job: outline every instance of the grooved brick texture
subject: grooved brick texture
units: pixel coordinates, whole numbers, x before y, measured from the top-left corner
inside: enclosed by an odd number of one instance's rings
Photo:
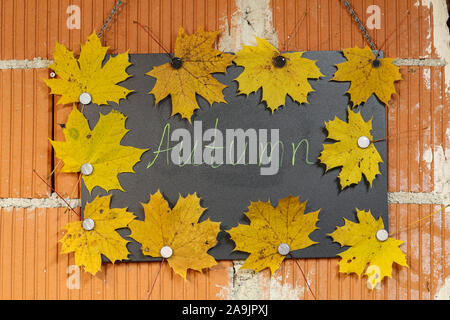
[[[152,263],[104,265],[102,273],[94,277],[81,271],[81,289],[67,289],[67,268],[74,263],[73,256],[60,255],[57,240],[61,238],[61,228],[67,221],[77,219],[64,209],[0,209],[0,299],[146,299],[150,285],[157,273],[160,264]],[[50,190],[32,174],[33,168],[44,178],[49,177],[54,167],[60,165],[53,157],[47,138],[63,139],[60,125],[66,121],[71,106],[56,106],[41,78],[49,77],[46,69],[32,70],[0,70],[0,198],[15,197],[46,197]],[[444,90],[443,67],[401,67],[404,80],[397,84],[398,92],[387,109],[388,129],[388,145],[389,191],[430,192],[435,189],[437,162],[425,162],[424,156],[440,147],[447,149],[449,142],[445,132],[450,123],[448,110],[449,96]],[[323,299],[431,299],[450,272],[449,245],[450,234],[448,214],[440,213],[398,236],[407,243],[402,248],[407,252],[410,269],[394,269],[393,278],[385,282],[380,290],[368,291],[365,279],[338,274],[337,259],[311,259],[299,261],[317,297]],[[115,0],[1,0],[0,5],[0,60],[41,58],[50,60],[56,40],[78,53],[80,45],[93,30],[99,30],[114,4]],[[172,50],[180,24],[190,33],[202,25],[208,30],[218,29],[227,21],[230,26],[238,8],[234,0],[128,0],[109,30],[105,31],[104,42],[115,53],[130,49],[130,53],[162,52],[159,46],[134,24],[134,20],[149,26],[166,47]],[[272,0],[273,23],[278,35],[280,47],[286,50],[332,50],[365,45],[363,37],[347,12],[337,0]],[[364,22],[367,17],[366,10],[369,5],[379,5],[382,15],[381,30],[368,30],[387,56],[405,58],[437,58],[432,46],[431,13],[429,8],[415,5],[416,0],[352,0],[353,5]],[[190,272],[186,283],[165,265],[155,287],[153,299],[215,299],[227,296],[225,287],[229,287],[232,262],[221,262],[218,266],[202,274]],[[440,208],[434,205],[390,204],[389,209],[391,230],[397,230]],[[57,173],[53,177],[57,190],[66,196],[78,197],[77,178],[70,175]],[[305,288],[305,283],[295,263],[287,260],[281,268],[282,283]],[[80,5],[82,17],[81,30],[67,30],[68,5]],[[298,20],[307,12],[302,25],[292,32]],[[300,298],[313,299],[306,288]],[[269,274],[264,272],[262,287],[267,285]],[[266,287],[263,296],[269,298],[271,293]]]

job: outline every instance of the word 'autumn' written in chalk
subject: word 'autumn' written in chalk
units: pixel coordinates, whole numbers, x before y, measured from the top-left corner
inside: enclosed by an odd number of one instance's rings
[[[166,160],[168,165],[172,163],[181,167],[188,165],[208,165],[212,168],[218,168],[224,165],[260,165],[260,175],[276,175],[279,171],[285,151],[285,145],[279,138],[279,129],[226,129],[224,134],[218,127],[218,119],[216,119],[215,127],[203,131],[203,121],[194,121],[194,128],[193,133],[183,128],[177,128],[171,133],[170,122],[165,125],[157,150],[153,152],[155,155],[152,161],[148,163],[147,168],[151,168],[156,162],[161,154],[166,153]],[[292,154],[291,163],[294,167],[297,152],[301,146],[305,145],[305,163],[314,164],[309,160],[309,142],[306,138],[292,144]]]

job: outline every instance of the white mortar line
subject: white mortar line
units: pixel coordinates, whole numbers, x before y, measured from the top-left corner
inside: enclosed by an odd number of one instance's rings
[[[50,197],[46,198],[0,198],[0,208],[10,209],[17,208],[35,209],[48,208],[67,208],[66,203],[58,197],[56,193],[53,193]],[[72,208],[81,207],[81,199],[72,199],[66,198],[65,200],[69,203]]]
[[[39,69],[46,68],[55,61],[49,60],[44,60],[38,57],[31,60],[0,60],[0,70],[19,69]],[[438,67],[442,67],[446,66],[446,61],[439,59],[425,59],[403,58],[398,58],[394,60],[394,64],[398,66],[423,66]]]
[[[438,67],[442,67],[446,66],[446,62],[444,60],[438,59],[425,59],[405,58],[398,58],[393,61],[394,65],[401,66],[423,66]]]
[[[38,209],[43,208],[66,208],[67,206],[54,192],[50,197],[46,198],[0,198],[0,208],[4,208],[8,209],[17,208]],[[433,192],[431,193],[396,192],[395,192],[390,192],[388,195],[388,202],[395,204],[432,204],[441,205],[445,204],[442,194]],[[70,203],[72,208],[76,208],[81,206],[81,199],[72,199],[66,198],[65,200]]]
[[[54,62],[51,60],[46,60],[39,57],[38,57],[31,60],[0,60],[0,70],[17,69],[39,69],[46,68]]]
[[[395,204],[426,204],[447,205],[446,200],[443,194],[435,192],[427,193],[402,192],[401,192],[388,192],[388,203]]]

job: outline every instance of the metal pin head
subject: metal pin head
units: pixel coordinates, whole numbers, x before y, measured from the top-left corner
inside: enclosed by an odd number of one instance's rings
[[[92,102],[92,98],[90,94],[85,92],[83,93],[79,96],[79,100],[81,104],[86,105],[90,104]]]
[[[365,136],[361,136],[360,138],[359,136],[357,143],[360,148],[364,149],[368,148],[370,144],[370,140],[369,138]]]
[[[290,252],[290,246],[288,244],[284,243],[283,243],[278,246],[278,253],[281,255],[285,256],[289,254]]]
[[[171,60],[171,62],[170,63],[173,69],[177,69],[176,70],[181,68],[183,64],[183,60],[181,58],[175,57]]]
[[[275,67],[280,68],[284,67],[286,64],[286,58],[284,56],[280,55],[276,56],[273,60],[273,63]]]
[[[389,237],[389,236],[388,232],[384,229],[381,229],[377,231],[376,235],[377,241],[378,239],[381,243],[382,242],[386,241]]]
[[[93,169],[94,169],[92,165],[90,163],[86,163],[81,166],[81,172],[84,176],[88,176],[92,174],[93,173]]]
[[[95,223],[93,219],[89,218],[85,219],[84,219],[82,223],[82,226],[84,230],[89,231],[93,230],[95,226]]]
[[[173,252],[172,248],[168,246],[165,246],[161,248],[160,253],[162,257],[166,259],[170,258],[173,254]]]
[[[376,68],[380,67],[381,63],[382,62],[378,59],[376,59],[372,61],[372,65],[375,69]]]

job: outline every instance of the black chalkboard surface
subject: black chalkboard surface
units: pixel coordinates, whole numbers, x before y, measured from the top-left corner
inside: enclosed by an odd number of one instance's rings
[[[169,61],[165,54],[143,54],[129,55],[133,65],[126,70],[133,76],[120,85],[135,91],[117,105],[105,106],[88,105],[83,109],[92,129],[98,120],[99,112],[107,114],[114,108],[127,116],[126,126],[130,131],[120,144],[151,149],[134,168],[136,173],[126,173],[118,175],[125,192],[113,189],[111,207],[126,207],[140,219],[145,218],[141,203],[149,202],[149,196],[159,189],[173,207],[180,194],[184,196],[196,192],[202,199],[202,206],[208,208],[200,220],[209,219],[220,222],[223,231],[250,221],[244,215],[251,201],[269,201],[276,206],[279,200],[289,195],[300,196],[301,201],[308,200],[306,213],[320,209],[318,228],[309,236],[318,244],[293,253],[294,258],[309,258],[332,257],[343,250],[326,235],[333,232],[337,226],[343,226],[343,217],[355,221],[355,208],[370,210],[375,217],[381,216],[388,228],[386,152],[385,141],[375,144],[384,162],[380,166],[381,174],[374,180],[372,189],[364,179],[357,185],[341,190],[337,180],[339,168],[326,173],[323,165],[319,164],[317,158],[322,150],[322,144],[327,143],[324,122],[331,120],[336,116],[346,121],[349,98],[346,92],[350,84],[330,81],[336,69],[335,65],[346,60],[339,51],[304,52],[304,57],[315,60],[325,77],[309,81],[315,91],[308,95],[309,104],[298,105],[287,96],[285,105],[272,114],[260,100],[262,91],[246,96],[237,94],[238,85],[234,80],[242,71],[242,67],[230,66],[227,73],[214,75],[218,80],[228,86],[224,91],[226,103],[215,103],[211,108],[202,97],[197,97],[201,109],[195,112],[191,124],[178,116],[171,117],[171,101],[168,97],[155,107],[153,96],[148,94],[155,84],[155,79],[145,75],[153,67]],[[169,124],[171,133],[178,128],[185,128],[194,135],[195,120],[204,130],[217,128],[225,135],[226,129],[270,129],[278,129],[280,142],[280,166],[277,174],[261,175],[261,166],[257,164],[239,165],[225,164],[217,168],[207,164],[179,166],[173,163],[168,152],[154,153],[166,149]],[[385,107],[373,96],[359,109],[365,121],[373,118],[373,139],[385,138]],[[226,232],[222,231],[218,236],[219,244],[208,252],[217,259],[244,259],[248,254],[233,251],[234,245]],[[159,259],[145,256],[141,253],[140,244],[128,237],[130,230],[119,230],[122,236],[132,241],[128,246],[130,261],[154,261]],[[92,201],[96,195],[105,195],[105,191],[96,187],[90,195],[83,185],[82,192],[82,204]],[[301,141],[293,159],[293,145],[297,146]],[[170,142],[169,147],[174,147],[178,142]],[[162,141],[162,135],[166,128],[166,135]]]

